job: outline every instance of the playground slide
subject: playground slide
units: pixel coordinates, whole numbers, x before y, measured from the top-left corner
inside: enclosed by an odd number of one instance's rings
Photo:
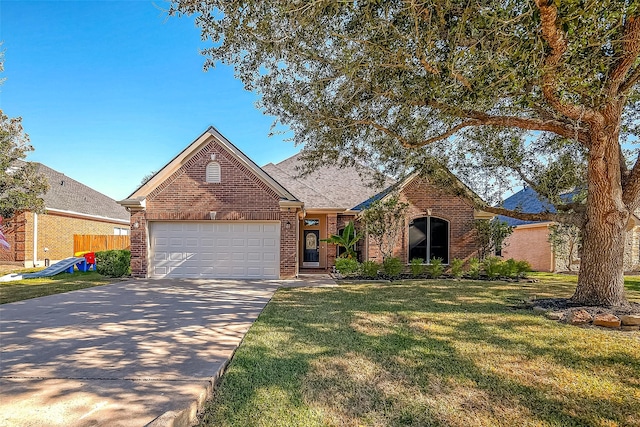
[[[65,271],[66,270],[75,266],[75,264],[85,261],[85,257],[69,257],[54,264],[48,267],[43,270],[33,273],[23,274],[23,278],[33,278],[48,277],[56,275]]]
[[[85,262],[86,261],[84,257],[69,257],[54,264],[40,271],[26,274],[12,274],[0,277],[0,281],[11,281],[32,278],[48,277],[53,276],[73,268],[76,264]]]

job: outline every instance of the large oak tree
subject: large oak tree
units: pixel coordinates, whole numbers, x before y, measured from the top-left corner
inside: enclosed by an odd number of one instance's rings
[[[310,168],[326,162],[369,164],[398,175],[406,169],[427,172],[431,178],[471,198],[477,206],[491,212],[528,220],[549,220],[580,227],[583,237],[583,254],[574,301],[589,304],[617,305],[626,303],[623,284],[623,257],[625,233],[640,202],[640,159],[633,159],[638,130],[640,63],[640,3],[636,0],[407,0],[403,1],[221,0],[173,0],[169,11],[174,15],[196,15],[196,23],[212,46],[204,51],[207,68],[219,61],[233,66],[247,89],[259,93],[261,107],[294,132],[294,141],[305,145],[305,158]],[[524,182],[549,201],[556,210],[534,213],[507,210],[493,205],[491,196],[515,182]],[[483,196],[483,201],[455,182],[447,171],[453,172]],[[570,190],[574,197],[561,197]]]

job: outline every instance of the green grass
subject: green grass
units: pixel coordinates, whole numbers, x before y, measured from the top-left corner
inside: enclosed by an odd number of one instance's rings
[[[9,303],[33,298],[55,294],[102,285],[121,280],[117,279],[108,278],[92,271],[88,272],[62,273],[52,277],[33,279],[26,279],[18,281],[8,282],[0,282],[0,304]]]
[[[569,297],[575,286],[573,276],[537,275],[538,283],[517,283],[466,281],[410,281],[387,284],[358,284],[329,288],[280,289],[251,329],[235,355],[202,418],[202,426],[627,426],[640,426],[640,333],[582,328],[551,321],[539,314],[517,307],[527,297]],[[629,280],[629,299],[640,301],[637,277]]]

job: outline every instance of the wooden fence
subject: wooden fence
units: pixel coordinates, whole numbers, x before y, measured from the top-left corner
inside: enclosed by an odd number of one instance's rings
[[[74,254],[78,252],[91,251],[95,252],[100,251],[118,249],[130,249],[130,235],[74,235]]]

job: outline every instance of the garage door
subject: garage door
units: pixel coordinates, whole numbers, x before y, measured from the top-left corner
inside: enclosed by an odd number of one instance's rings
[[[150,277],[202,278],[279,278],[280,222],[235,222],[223,223],[201,222],[150,222]]]

